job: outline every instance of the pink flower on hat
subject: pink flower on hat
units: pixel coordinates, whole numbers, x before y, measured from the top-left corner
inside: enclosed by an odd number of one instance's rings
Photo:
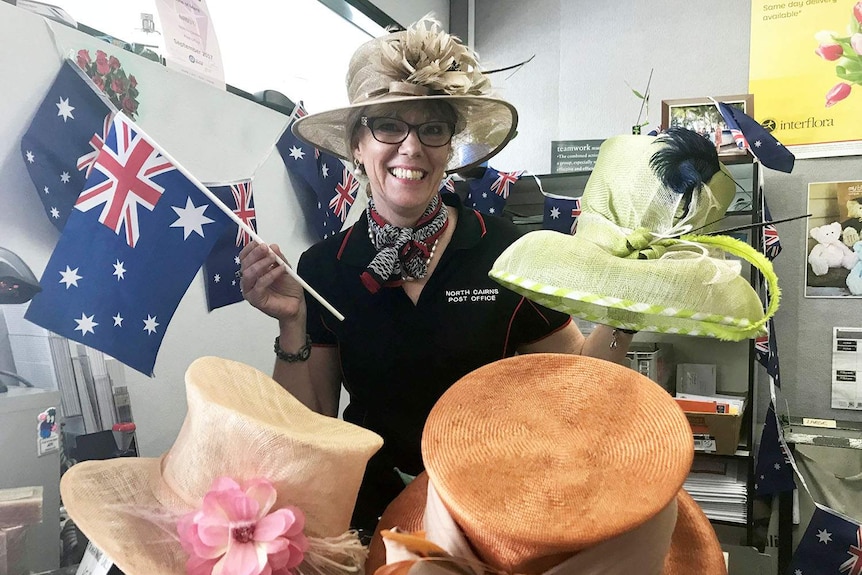
[[[229,477],[220,477],[214,481],[210,490],[204,497],[201,509],[184,515],[178,522],[178,531],[181,545],[190,556],[186,566],[188,575],[287,575],[303,561],[308,542],[303,532],[305,520],[302,510],[289,506],[270,512],[276,500],[276,490],[267,479],[256,479],[241,485]]]

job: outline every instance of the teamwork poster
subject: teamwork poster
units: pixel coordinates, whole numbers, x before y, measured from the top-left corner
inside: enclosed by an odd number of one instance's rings
[[[832,182],[810,183],[808,190],[808,212],[812,215],[808,220],[808,228],[805,296],[833,298],[862,297],[862,181]]]
[[[862,4],[857,0],[752,0],[749,81],[749,90],[755,97],[754,116],[799,158],[862,154],[862,55]]]

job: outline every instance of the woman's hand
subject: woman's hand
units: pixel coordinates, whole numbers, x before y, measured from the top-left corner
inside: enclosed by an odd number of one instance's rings
[[[242,292],[245,298],[250,304],[280,321],[291,321],[295,319],[304,318],[305,304],[303,289],[300,285],[277,261],[274,255],[266,245],[251,242],[240,251],[241,274],[240,279]],[[271,244],[271,250],[287,261],[276,244]]]

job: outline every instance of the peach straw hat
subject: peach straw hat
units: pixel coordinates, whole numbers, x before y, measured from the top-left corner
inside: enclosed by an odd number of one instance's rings
[[[382,446],[382,438],[369,430],[310,411],[268,376],[245,364],[207,356],[192,363],[185,375],[188,411],[179,435],[170,450],[160,458],[125,458],[77,463],[61,478],[62,501],[74,522],[126,575],[243,574],[361,575],[366,553],[355,533],[347,530],[367,460]]]
[[[493,96],[489,78],[480,68],[478,56],[457,38],[446,33],[435,20],[426,17],[411,25],[408,29],[370,40],[357,49],[350,61],[346,80],[349,106],[302,117],[292,125],[293,132],[304,141],[350,162],[352,158],[350,132],[367,106],[405,102],[442,101],[452,106],[458,118],[451,144],[452,151],[445,170],[450,173],[480,164],[499,152],[515,135],[518,118],[516,109],[509,103]]]
[[[591,357],[551,354],[528,354],[502,360],[473,371],[448,389],[432,410],[423,431],[422,450],[426,470],[386,509],[372,543],[366,571],[378,575],[431,575],[427,573],[555,575],[612,574],[718,575],[726,573],[722,552],[709,520],[682,487],[694,456],[690,425],[672,398],[660,386],[630,369]]]

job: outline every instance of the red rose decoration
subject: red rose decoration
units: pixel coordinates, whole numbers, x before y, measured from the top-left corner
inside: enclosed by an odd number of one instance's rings
[[[114,106],[134,119],[137,113],[139,104],[137,100],[139,93],[137,89],[137,79],[132,75],[127,76],[122,67],[120,60],[114,56],[110,56],[102,50],[97,50],[95,60],[92,59],[88,50],[82,49],[77,52],[76,59],[77,64],[90,78],[99,90],[103,91]]]

